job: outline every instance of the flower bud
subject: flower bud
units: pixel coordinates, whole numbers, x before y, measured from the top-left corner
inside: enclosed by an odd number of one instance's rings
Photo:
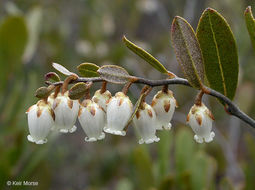
[[[46,136],[47,137],[54,123],[55,116],[53,111],[50,105],[44,101],[42,100],[40,100],[34,105],[29,108],[26,113],[28,116],[28,121],[29,131],[30,135],[27,136],[27,139],[31,142],[33,142],[37,144],[43,144],[47,142]]]
[[[126,132],[123,130],[127,124],[128,121],[132,114],[132,110],[133,106],[128,96],[126,96],[123,92],[119,92],[115,94],[115,96],[110,99],[107,105],[107,113],[106,111],[107,117],[107,124],[105,128],[104,129],[105,132],[110,133],[116,135],[126,136]]]
[[[174,99],[172,91],[168,90],[167,93],[160,91],[155,95],[152,101],[151,105],[154,110],[156,114],[156,118],[157,122],[156,129],[160,130],[165,129],[170,130],[172,125],[171,124],[170,122],[172,118],[176,107],[177,107],[177,103],[175,97]]]
[[[101,107],[96,103],[91,100],[88,99],[87,101],[86,99],[80,107],[78,117],[80,123],[84,131],[88,137],[85,137],[85,141],[90,142],[91,142],[104,139],[105,135],[103,131],[103,127],[105,126],[105,113],[102,107]]]
[[[195,133],[194,138],[198,143],[203,143],[204,141],[208,143],[212,141],[215,135],[215,133],[213,132],[211,132],[212,126],[212,122],[214,119],[213,115],[212,114],[208,108],[202,103],[201,106],[197,105],[193,105],[187,117],[187,122],[191,127],[194,132]]]
[[[149,144],[154,142],[158,142],[160,139],[155,135],[156,131],[156,115],[152,107],[146,103],[144,101],[141,106],[142,108],[137,111],[135,117],[133,118],[133,122],[134,126],[138,129],[139,135],[140,133],[141,139],[139,140],[139,144],[143,144],[144,143]]]
[[[108,90],[103,93],[101,93],[101,90],[97,90],[92,98],[92,100],[100,106],[106,111],[106,105],[107,101],[111,98],[111,94]]]
[[[78,100],[71,100],[68,96],[68,90],[63,96],[60,92],[58,95],[55,99],[53,105],[53,109],[55,113],[55,124],[54,124],[56,129],[63,133],[67,133],[70,132],[70,133],[74,132],[77,128],[74,124],[75,124],[78,114],[79,108],[79,104]]]

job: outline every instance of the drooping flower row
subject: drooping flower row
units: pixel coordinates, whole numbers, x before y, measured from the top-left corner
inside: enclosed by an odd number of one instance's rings
[[[77,127],[75,125],[77,117],[87,137],[85,137],[85,141],[90,142],[104,139],[106,133],[123,136],[126,135],[126,128],[133,111],[133,105],[128,96],[121,92],[117,92],[113,98],[109,91],[102,92],[98,90],[91,99],[86,99],[80,103],[78,100],[71,100],[68,95],[68,91],[64,93],[59,92],[56,96],[53,92],[46,100],[40,100],[34,105],[30,107],[26,113],[28,114],[28,123],[30,135],[26,136],[28,140],[37,144],[43,144],[47,142],[47,137],[51,130],[56,130],[63,133],[71,133],[75,131]],[[141,104],[134,117],[132,123],[137,130],[140,136],[139,144],[157,142],[160,140],[156,135],[156,131],[165,129],[170,130],[172,126],[170,122],[173,116],[177,104],[172,92],[173,91],[168,90],[166,91],[159,91],[154,97],[150,105],[143,101]],[[211,132],[213,117],[208,108],[203,104],[199,105],[194,105],[188,114],[187,121],[195,133],[194,139],[199,143],[212,141],[214,136],[214,132]]]

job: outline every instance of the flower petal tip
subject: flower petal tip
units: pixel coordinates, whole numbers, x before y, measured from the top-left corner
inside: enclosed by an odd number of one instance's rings
[[[98,140],[94,137],[88,138],[90,137],[85,137],[84,141],[85,140],[87,142],[94,142]]]
[[[59,132],[64,133],[68,133],[70,131],[67,129],[60,129]]]
[[[105,138],[105,133],[103,131],[102,133],[98,138],[98,140],[101,140]]]
[[[74,125],[71,129],[68,130],[69,133],[74,133],[77,129],[78,128]]]
[[[104,132],[109,133],[115,135],[124,136],[127,134],[125,133],[127,132],[118,130],[114,130],[111,128],[105,127],[104,130]]]
[[[160,140],[161,139],[156,136],[153,136],[155,137],[146,140],[142,139],[141,139],[137,142],[140,144],[145,144],[143,143],[147,144],[150,144],[154,142],[159,142]]]
[[[213,132],[211,132],[209,137],[205,138],[205,142],[207,143],[211,143],[209,142],[213,141],[214,136],[215,138],[215,133]]]
[[[169,122],[168,124],[163,126],[164,129],[167,130],[171,130],[172,126],[171,122],[170,124]]]
[[[27,136],[28,141],[29,141],[36,144],[43,144],[47,143],[47,139],[39,140],[38,141],[34,140],[34,138],[30,135]]]
[[[27,138],[27,140],[34,143],[35,142],[31,135],[28,135]]]
[[[204,142],[202,137],[198,136],[199,135],[194,135],[194,139],[197,143],[201,143],[200,144]]]

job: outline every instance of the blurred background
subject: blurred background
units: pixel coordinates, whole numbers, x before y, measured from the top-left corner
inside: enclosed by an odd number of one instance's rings
[[[236,38],[238,47],[240,68],[239,84],[235,101],[248,115],[255,118],[255,102],[254,98],[255,86],[255,53],[251,46],[243,15],[245,8],[250,4],[255,11],[255,2],[250,0],[128,0],[78,0],[74,1],[64,0],[53,1],[49,0],[0,0],[0,165],[0,189],[54,189],[70,190],[74,189],[103,190],[148,190],[188,189],[192,190],[209,189],[255,189],[255,130],[239,120],[226,114],[222,106],[215,99],[204,96],[204,102],[212,111],[216,119],[213,129],[216,134],[215,140],[209,144],[197,144],[194,140],[192,130],[185,124],[188,111],[193,104],[197,90],[181,86],[170,86],[179,104],[172,121],[173,130],[158,132],[161,142],[149,145],[139,145],[136,135],[131,125],[126,136],[122,137],[107,135],[104,141],[87,144],[84,140],[85,135],[80,126],[74,134],[64,134],[52,133],[48,138],[48,143],[44,145],[36,145],[27,141],[28,129],[25,111],[38,100],[34,96],[35,89],[44,85],[44,74],[53,70],[50,63],[55,62],[63,65],[72,71],[77,72],[76,66],[84,62],[91,62],[99,65],[110,64],[120,65],[127,69],[129,74],[154,79],[161,79],[165,77],[127,49],[121,41],[123,35],[148,51],[162,62],[166,68],[179,76],[183,76],[172,49],[170,41],[170,27],[173,17],[177,15],[184,17],[196,28],[200,16],[206,7],[211,7],[219,11],[228,21]],[[17,181],[21,180],[36,181],[40,184],[34,187],[18,186],[7,187],[6,180]],[[134,85],[130,88],[129,95],[134,104],[137,99],[142,86]],[[108,85],[109,90],[114,94],[123,87],[119,85]],[[155,88],[146,99],[150,103],[154,94],[161,88]],[[101,84],[95,84],[92,89],[92,93],[99,88]]]

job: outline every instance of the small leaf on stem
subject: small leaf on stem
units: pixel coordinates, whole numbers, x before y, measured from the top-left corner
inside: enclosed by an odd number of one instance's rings
[[[82,77],[97,77],[100,75],[97,72],[97,71],[99,68],[100,67],[95,64],[91,63],[83,63],[78,66],[77,67],[78,70]]]
[[[203,86],[204,75],[204,71],[203,60],[201,50],[197,39],[195,33],[193,29],[187,21],[183,18],[182,17],[176,16],[173,21],[171,28],[171,36],[173,47],[174,47],[177,60],[181,67],[186,77],[192,86],[199,89]]]
[[[84,82],[80,82],[72,86],[70,90],[69,91],[69,98],[73,100],[76,100],[81,98],[85,95],[86,91],[88,88],[88,87]]]
[[[155,58],[150,54],[140,47],[136,45],[130,41],[124,36],[123,37],[123,41],[128,48],[143,59],[152,66],[160,72],[163,73],[167,74],[168,72],[166,68]]]
[[[55,86],[51,85],[48,87],[41,87],[37,89],[35,93],[35,97],[42,99],[45,99],[50,95],[51,91],[55,88],[53,87]]]
[[[254,17],[252,13],[251,6],[248,6],[245,11],[244,13],[246,24],[247,29],[249,33],[252,44],[252,45],[255,51],[255,21]]]
[[[59,82],[60,80],[60,78],[58,74],[54,72],[50,72],[46,74],[45,75],[45,80],[51,80],[55,82]]]
[[[131,78],[132,80],[132,76],[129,75],[127,71],[123,68],[115,65],[107,65],[100,67],[97,71],[102,79],[112,83],[119,84],[123,84],[127,83]]]
[[[57,63],[52,63],[52,66],[58,71],[67,76],[74,74],[74,73],[71,72],[63,66]]]
[[[138,110],[141,105],[141,103],[144,101],[142,101],[145,96],[146,93],[145,92],[141,94],[135,105],[133,109],[133,112],[126,125],[124,129],[125,130],[127,130],[128,127],[131,123],[134,117]]]

